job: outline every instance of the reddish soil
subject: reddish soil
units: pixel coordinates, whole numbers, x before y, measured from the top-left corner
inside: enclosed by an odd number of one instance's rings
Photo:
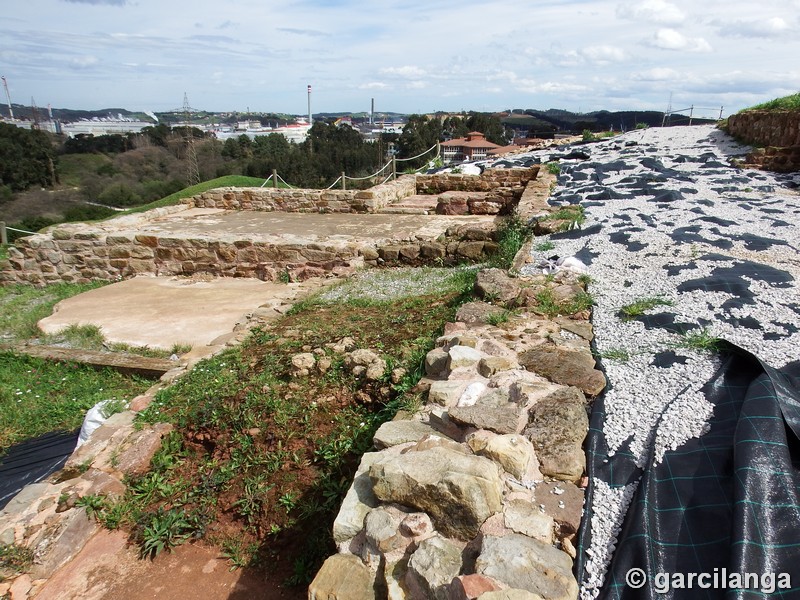
[[[290,589],[282,588],[262,573],[247,569],[230,571],[230,563],[220,555],[219,549],[199,544],[188,544],[178,547],[171,553],[162,553],[152,561],[139,559],[135,548],[128,547],[126,533],[102,530],[96,534],[76,557],[51,577],[37,593],[37,600],[227,600],[270,600],[274,599],[299,600],[307,597],[306,589],[302,586]]]

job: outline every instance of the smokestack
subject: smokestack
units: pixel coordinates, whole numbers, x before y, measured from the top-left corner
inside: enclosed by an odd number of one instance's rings
[[[371,100],[370,125],[374,125],[374,114],[375,102],[373,97]]]
[[[308,88],[308,121],[310,127],[312,124],[312,119],[311,98],[311,85],[309,84],[307,90]]]

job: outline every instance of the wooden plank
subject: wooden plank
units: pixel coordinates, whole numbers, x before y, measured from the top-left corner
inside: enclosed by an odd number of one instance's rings
[[[23,344],[25,345],[0,345],[1,349],[20,353],[48,360],[86,364],[98,368],[112,368],[125,374],[136,374],[144,377],[156,379],[161,377],[166,372],[182,365],[182,362],[165,359],[145,357],[126,353],[96,351],[52,346]]]

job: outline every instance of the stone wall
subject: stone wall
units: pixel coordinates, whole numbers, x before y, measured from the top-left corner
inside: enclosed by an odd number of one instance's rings
[[[413,176],[402,176],[396,180],[372,187],[367,190],[349,190],[333,189],[329,190],[266,188],[219,188],[205,192],[185,202],[199,208],[215,208],[232,210],[333,213],[372,213],[395,201],[414,194],[416,189]]]
[[[540,167],[535,166],[527,169],[486,169],[480,176],[446,173],[417,176],[417,192],[421,194],[437,194],[439,198],[436,210],[437,214],[458,215],[474,214],[479,215],[494,214],[505,215],[510,214],[518,203],[528,183],[536,179]]]
[[[800,111],[761,111],[756,110],[739,113],[728,118],[727,131],[733,136],[751,145],[784,147],[795,146],[800,146]]]
[[[565,299],[582,291],[575,274],[560,271],[551,282],[543,275],[514,280],[498,268],[479,272],[475,291],[503,305],[474,302],[463,305],[425,359],[426,376],[417,387],[427,391],[427,402],[415,415],[404,413],[379,428],[373,439],[375,451],[365,453],[332,527],[338,553],[327,559],[309,588],[309,600],[441,599],[446,600],[533,599],[575,600],[579,592],[573,569],[586,485],[583,443],[589,427],[587,412],[590,400],[602,392],[606,382],[596,365],[590,346],[593,334],[588,311],[548,319],[536,313],[538,293],[546,288]],[[504,322],[494,325],[506,307],[518,309]]]
[[[472,192],[492,192],[505,188],[509,188],[518,191],[520,195],[529,181],[536,179],[539,171],[539,165],[524,169],[487,169],[479,176],[451,173],[440,173],[428,175],[416,175],[416,182],[417,194],[438,194],[449,191]]]
[[[425,175],[404,175],[395,180],[363,190],[329,190],[262,188],[221,188],[205,192],[185,202],[199,208],[214,208],[230,210],[337,213],[373,213],[395,202],[415,194],[440,195],[436,214],[462,215],[471,214],[509,214],[520,198],[527,184],[538,176],[539,169],[538,165],[527,169],[486,169],[480,176],[448,173]]]
[[[300,281],[314,276],[345,275],[362,266],[397,265],[440,265],[468,261],[480,261],[497,251],[494,224],[452,226],[437,240],[394,240],[338,245],[319,243],[295,244],[276,244],[242,239],[229,241],[212,238],[99,233],[82,224],[67,224],[36,235],[21,238],[9,250],[9,258],[0,267],[0,283],[27,283],[37,285],[61,282],[113,281],[139,275],[189,276],[199,273],[220,277],[250,277],[272,282],[287,276],[291,281]]]

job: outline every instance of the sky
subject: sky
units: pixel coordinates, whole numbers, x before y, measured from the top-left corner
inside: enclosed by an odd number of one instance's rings
[[[123,108],[140,111],[166,111],[183,106],[185,92],[192,107],[200,110],[307,113],[307,84],[312,86],[312,112],[368,112],[373,97],[377,112],[426,113],[437,111],[533,109],[600,110],[662,110],[695,107],[697,116],[728,115],[753,104],[800,91],[800,0],[464,0],[446,2],[438,0],[191,0],[68,0],[6,1],[0,20],[0,74],[6,77],[13,103],[80,109]]]

